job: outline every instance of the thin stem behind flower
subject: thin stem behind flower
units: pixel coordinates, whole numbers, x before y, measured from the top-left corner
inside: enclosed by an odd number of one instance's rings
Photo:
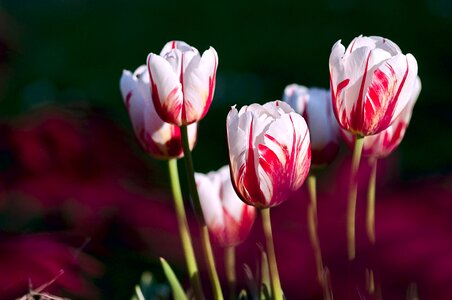
[[[182,139],[182,144],[184,152],[184,157],[187,179],[193,207],[198,220],[202,245],[208,269],[209,276],[212,286],[215,300],[223,300],[223,296],[221,287],[216,268],[208,231],[207,227],[204,220],[200,203],[198,192],[194,175],[194,169],[188,137],[187,126],[184,125],[180,127]]]
[[[307,180],[309,196],[310,201],[308,206],[307,213],[307,219],[308,231],[315,258],[316,267],[317,273],[317,278],[322,288],[324,287],[324,269],[319,239],[318,232],[317,207],[316,179],[316,177],[314,174],[310,173]]]
[[[378,162],[376,158],[369,159],[371,167],[371,173],[370,175],[367,196],[366,222],[366,230],[369,241],[374,245],[376,240],[375,229],[375,202],[376,184],[377,162]]]
[[[270,208],[266,208],[261,210],[263,228],[266,240],[266,246],[269,262],[270,273],[271,279],[272,295],[274,300],[283,300],[283,294],[280,282],[275,253],[273,240],[271,223],[270,214]]]
[[[190,280],[194,293],[196,299],[204,299],[198,268],[194,252],[191,238],[186,217],[180,185],[177,163],[177,159],[169,159],[168,164],[171,186],[174,202],[180,237],[181,239],[186,262]]]
[[[221,287],[219,279],[216,268],[215,263],[214,257],[211,245],[207,225],[201,225],[200,230],[202,245],[208,269],[208,274],[213,287],[214,299],[217,300],[223,300],[223,296]]]
[[[358,136],[357,134],[353,154],[350,174],[349,189],[347,207],[347,236],[348,256],[349,260],[353,260],[356,254],[355,243],[355,217],[356,213],[357,191],[357,173],[361,156],[363,146],[364,138],[363,136]]]
[[[235,254],[235,248],[234,246],[230,246],[225,248],[225,265],[226,275],[228,283],[229,289],[229,299],[233,300],[237,299],[236,290],[236,285]]]

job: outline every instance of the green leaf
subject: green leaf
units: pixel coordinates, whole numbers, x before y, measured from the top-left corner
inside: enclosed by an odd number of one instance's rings
[[[188,300],[188,299],[181,285],[173,271],[170,266],[164,258],[160,258],[161,263],[165,274],[168,281],[171,287],[173,294],[174,300]]]
[[[261,248],[261,299],[267,299],[268,297],[269,292],[268,288],[271,287],[270,282],[270,276],[268,260],[266,252]]]

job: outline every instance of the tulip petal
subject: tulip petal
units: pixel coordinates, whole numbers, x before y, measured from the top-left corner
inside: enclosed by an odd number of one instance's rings
[[[197,49],[182,41],[178,41],[174,40],[173,41],[167,42],[160,52],[160,56],[164,57],[166,55],[174,49],[177,49],[183,52],[192,51],[198,53],[198,51]]]
[[[148,66],[151,84],[152,98],[155,108],[160,117],[166,122],[173,124],[182,125],[181,121],[181,117],[183,101],[182,86],[179,80],[178,73],[176,73],[173,67],[177,67],[177,64],[172,64],[160,56],[151,53],[148,57]]]
[[[221,178],[215,174],[210,173],[206,175],[199,173],[195,173],[195,177],[199,195],[201,207],[202,207],[204,218],[207,225],[210,229],[221,227],[219,228],[223,228],[225,226],[224,222],[223,209],[221,202],[220,194],[221,184]]]
[[[201,58],[198,56],[194,56],[186,68],[184,72],[183,89],[184,97],[185,119],[188,124],[203,118],[207,112],[211,104],[215,88],[216,76],[216,71],[218,63],[218,57],[214,48],[211,47],[204,52]]]

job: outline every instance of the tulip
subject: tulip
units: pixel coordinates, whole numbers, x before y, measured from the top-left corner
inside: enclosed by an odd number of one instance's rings
[[[147,65],[149,70],[152,95],[152,99],[156,110],[161,119],[169,123],[179,126],[191,124],[200,121],[206,114],[211,104],[214,95],[218,57],[215,49],[211,47],[207,50],[201,56],[196,48],[190,46],[184,42],[180,41],[172,41],[166,44],[159,55],[152,53],[148,54]]]
[[[328,164],[335,158],[339,149],[339,128],[333,112],[331,100],[331,94],[328,90],[317,88],[307,88],[303,86],[295,84],[289,84],[284,91],[283,100],[289,104],[294,110],[305,118],[311,135],[312,165],[317,166]]]
[[[249,233],[255,218],[255,208],[246,204],[240,200],[234,190],[231,182],[230,175],[229,166],[227,165],[216,171],[210,172],[207,174],[196,173],[195,175],[202,209],[205,221],[211,234],[219,245],[223,247],[235,246],[245,240]]]
[[[151,92],[149,86],[149,75],[146,66],[142,65],[132,74],[129,70],[124,70],[120,82],[120,87],[124,102],[129,114],[135,134],[144,150],[153,156],[160,159],[166,159],[175,158],[183,156],[180,128],[162,121],[156,112],[151,99]],[[196,141],[197,129],[197,124],[188,126],[189,144],[192,149]]]
[[[330,83],[334,112],[340,126],[355,135],[364,136],[371,135],[381,132],[391,125],[407,105],[417,74],[417,62],[413,55],[409,54],[404,55],[396,44],[385,38],[373,36],[369,37],[359,36],[351,42],[347,49],[342,45],[340,40],[334,44],[329,60],[330,78]]]
[[[227,117],[227,134],[232,182],[238,195],[245,203],[261,208],[267,208],[275,206],[286,200],[290,193],[300,188],[306,178],[310,168],[311,156],[309,133],[305,120],[286,103],[279,101],[273,101],[264,105],[254,104],[242,107],[239,111],[233,106]]]
[[[417,78],[408,104],[393,124],[383,131],[375,135],[364,137],[362,155],[366,157],[379,158],[383,158],[387,156],[399,145],[403,138],[411,118],[413,108],[421,90],[421,82],[418,76]],[[355,137],[343,129],[342,134],[344,139],[349,147],[353,147],[355,141]]]

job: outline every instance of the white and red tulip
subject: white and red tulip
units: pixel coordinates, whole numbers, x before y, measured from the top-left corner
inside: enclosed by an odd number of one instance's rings
[[[318,166],[328,164],[334,159],[338,152],[339,148],[339,127],[335,118],[332,107],[330,91],[318,88],[309,88],[296,84],[289,84],[284,91],[283,100],[289,104],[294,110],[305,118],[310,132],[312,155],[312,165]]]
[[[233,106],[227,117],[227,134],[232,182],[237,193],[244,202],[259,208],[266,208],[278,205],[287,199],[291,193],[301,187],[307,176],[311,162],[311,153],[309,133],[306,123],[302,116],[296,113],[286,102],[274,101],[263,105],[255,104],[242,107],[239,111]]]
[[[227,165],[216,171],[212,171],[207,174],[195,173],[196,181],[205,222],[215,242],[223,247],[236,246],[245,240],[249,234],[255,218],[256,213],[254,207],[246,204],[237,196],[231,183],[229,166]]]
[[[383,131],[375,135],[364,137],[362,155],[366,157],[381,158],[388,156],[401,142],[403,138],[410,121],[413,109],[421,90],[421,82],[418,76],[408,104],[393,124]],[[351,148],[353,148],[356,137],[343,129],[342,131],[342,135],[347,144]]]
[[[171,41],[166,44],[159,55],[151,53],[148,55],[147,64],[149,70],[153,104],[158,114],[164,121],[178,126],[191,124],[200,121],[206,114],[211,104],[214,94],[218,61],[218,57],[215,49],[211,47],[207,50],[201,56],[196,48],[190,46],[184,42],[180,41]]]
[[[385,38],[373,36],[369,37],[359,36],[351,42],[347,49],[342,45],[340,40],[333,46],[329,61],[331,94],[334,112],[340,126],[353,134],[363,136],[371,135],[381,132],[391,125],[407,105],[417,74],[417,62],[413,55],[409,54],[404,55],[396,44]]]
[[[162,121],[156,113],[151,97],[151,92],[149,86],[149,74],[146,66],[142,65],[132,74],[129,70],[124,70],[120,82],[120,87],[124,102],[129,114],[134,131],[136,136],[144,150],[156,158],[167,159],[179,157],[183,156],[180,128]],[[190,148],[193,148],[196,141],[197,129],[197,124],[188,126],[188,132]]]

